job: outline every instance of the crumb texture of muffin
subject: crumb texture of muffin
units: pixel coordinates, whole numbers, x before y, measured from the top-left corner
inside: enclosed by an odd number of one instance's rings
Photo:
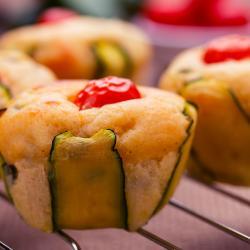
[[[189,132],[190,118],[183,113],[186,103],[182,98],[172,93],[168,93],[160,90],[142,87],[138,88],[143,98],[125,101],[113,104],[105,105],[100,108],[92,108],[79,111],[79,109],[72,101],[79,91],[85,86],[85,82],[73,82],[57,83],[52,86],[30,91],[24,93],[15,100],[4,114],[0,121],[1,136],[0,141],[0,150],[7,164],[16,166],[18,174],[16,179],[10,189],[15,204],[19,212],[28,224],[45,231],[53,230],[52,222],[51,199],[48,180],[48,173],[49,165],[48,160],[53,139],[59,134],[68,131],[76,137],[89,138],[102,129],[111,129],[116,135],[116,148],[121,158],[125,175],[125,190],[128,213],[128,229],[133,231],[144,225],[151,216],[155,213],[160,202],[167,184],[173,181],[172,188],[178,183],[181,173],[184,169],[178,170],[178,178],[173,177],[173,173],[179,161],[182,152],[181,148],[186,139],[191,140]],[[193,122],[195,125],[196,114],[193,109]],[[185,149],[188,154],[190,145]]]

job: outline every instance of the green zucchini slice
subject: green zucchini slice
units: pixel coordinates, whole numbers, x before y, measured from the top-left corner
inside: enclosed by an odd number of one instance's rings
[[[96,73],[94,77],[98,78],[111,75],[123,77],[127,77],[131,76],[132,70],[132,62],[130,56],[129,56],[127,51],[119,45],[113,42],[107,41],[99,41],[92,44],[92,50],[96,59]]]
[[[7,87],[0,83],[0,114],[4,111],[5,111],[6,108],[11,99],[11,95],[10,91]]]
[[[249,115],[238,98],[226,83],[215,79],[208,78],[196,82],[183,87],[182,94],[187,100],[195,103],[199,108],[199,120],[193,146],[195,154],[191,158],[188,165],[189,170],[191,175],[203,180],[215,180],[238,185],[249,185],[249,176],[248,171],[250,158],[249,156],[250,134],[249,121],[250,123]]]
[[[3,179],[6,192],[10,201],[13,201],[12,198],[11,194],[10,189],[17,177],[18,172],[17,171],[16,167],[12,165],[7,164],[2,155],[0,153],[0,177],[4,178]]]
[[[250,116],[247,112],[242,105],[240,101],[234,92],[234,91],[224,84],[222,82],[218,81],[217,83],[215,82],[211,79],[207,79],[200,76],[198,77],[193,79],[186,82],[185,82],[183,87],[180,91],[180,94],[189,99],[187,94],[185,93],[190,93],[190,87],[192,88],[195,83],[198,87],[197,89],[206,91],[208,93],[210,86],[211,90],[215,90],[219,93],[225,92],[224,93],[225,95],[229,95],[234,103],[238,110],[246,120],[249,124],[250,122]],[[198,107],[197,103],[195,105]],[[192,89],[195,90],[196,92],[196,89]]]
[[[126,228],[127,215],[127,211],[124,186],[125,180],[121,158],[115,149],[116,137],[114,132],[105,128],[89,138],[74,137],[70,132],[63,133],[55,137],[51,147],[50,159],[49,180],[51,189],[52,199],[53,220],[55,229],[65,228],[72,229],[106,228],[110,227],[119,228]]]
[[[192,104],[188,103],[186,103],[184,108],[183,113],[189,121],[189,124],[186,131],[186,136],[179,149],[179,156],[177,160],[176,164],[170,178],[167,183],[166,187],[161,200],[158,205],[155,211],[155,213],[156,213],[167,204],[169,200],[172,196],[174,192],[185,169],[192,143],[194,135],[194,132],[196,125],[197,116],[196,109]]]

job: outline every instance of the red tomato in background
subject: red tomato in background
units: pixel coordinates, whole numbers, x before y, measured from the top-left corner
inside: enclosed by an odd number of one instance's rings
[[[248,23],[248,14],[249,10],[243,3],[236,0],[155,0],[147,0],[143,10],[144,15],[156,22],[178,25],[195,25],[218,26],[230,26],[243,25]]]
[[[206,7],[205,5],[204,11],[202,11],[206,13],[207,23],[208,25],[221,26],[230,26],[243,25],[248,23],[248,8],[247,8],[241,3],[237,0],[209,0],[210,4]]]
[[[44,11],[38,18],[37,22],[40,23],[46,23],[46,24],[58,22],[74,17],[78,15],[77,12],[74,11],[69,9],[58,7],[53,7],[55,8],[50,8]]]
[[[196,7],[197,0],[148,0],[145,5],[143,9],[143,13],[148,17],[153,20],[158,22],[171,24],[180,25],[194,24],[194,11]]]

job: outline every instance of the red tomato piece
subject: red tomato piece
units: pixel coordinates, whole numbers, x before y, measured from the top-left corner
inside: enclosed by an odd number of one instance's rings
[[[209,25],[220,26],[231,26],[244,25],[248,23],[248,13],[249,9],[242,3],[237,0],[208,0],[210,1],[210,5],[206,6],[204,10],[204,13],[206,13],[207,20],[207,24]]]
[[[142,98],[137,88],[133,82],[127,79],[110,76],[108,77],[96,80],[93,80],[87,83],[87,84],[83,90],[79,92],[74,102],[78,107],[79,105],[80,110],[86,109],[94,107],[101,107],[107,104],[111,104],[128,100],[133,99]]]
[[[241,60],[250,57],[250,38],[248,37],[241,36],[237,35],[231,35],[233,36],[229,36],[216,39],[210,42],[207,46],[204,53],[203,58],[204,62],[209,64],[210,63],[216,63],[225,61],[230,60]]]
[[[55,8],[50,8],[44,11],[38,18],[38,23],[46,24],[59,22],[76,16],[79,15],[74,11],[69,9],[58,7],[53,7]]]
[[[144,14],[144,15],[157,22],[170,24],[181,25],[189,25],[194,23],[194,11],[196,10],[197,0],[164,0],[166,1],[160,0],[148,0],[145,5],[143,10]]]

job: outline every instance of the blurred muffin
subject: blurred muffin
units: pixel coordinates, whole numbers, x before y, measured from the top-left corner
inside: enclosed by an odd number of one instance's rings
[[[0,50],[0,110],[4,110],[7,106],[12,97],[14,97],[21,92],[25,90],[30,88],[42,86],[51,82],[55,80],[54,74],[49,70],[33,61],[27,56],[21,52],[8,50]]]
[[[17,209],[27,223],[41,230],[50,231],[60,228],[69,228],[76,229],[116,227],[133,231],[144,225],[150,218],[166,204],[173,193],[184,169],[185,163],[188,156],[196,121],[196,110],[177,95],[154,89],[142,87],[137,89],[129,80],[111,77],[87,83],[76,81],[57,84],[24,93],[15,100],[4,114],[0,120],[0,129],[2,134],[0,138],[0,149],[7,187]],[[106,95],[109,99],[99,107],[93,107],[93,103],[87,109],[79,110],[80,104],[89,89],[90,95],[99,91],[99,99]],[[127,95],[125,101],[117,100],[117,92],[119,97]],[[116,103],[110,103],[111,98]],[[12,140],[8,139],[11,133]],[[128,87],[130,91],[124,91]]]
[[[129,77],[138,80],[145,77],[147,65],[150,59],[151,53],[151,47],[147,38],[142,31],[133,25],[122,21],[97,18],[75,16],[67,19],[48,23],[36,24],[32,26],[19,28],[15,30],[5,33],[0,40],[0,47],[10,49],[18,49],[31,56],[38,62],[52,69],[59,78],[66,79],[83,79],[81,78],[90,79],[110,75]]]
[[[180,93],[184,97],[198,106],[198,110],[199,119],[192,152],[192,158],[189,164],[189,168],[192,174],[200,178],[204,178],[210,180],[216,180],[239,185],[250,185],[250,128],[249,124],[250,120],[250,84],[249,80],[250,74],[250,38],[244,37],[234,35],[217,39],[201,47],[188,50],[180,54],[173,62],[163,75],[160,81],[160,87],[164,89]]]

